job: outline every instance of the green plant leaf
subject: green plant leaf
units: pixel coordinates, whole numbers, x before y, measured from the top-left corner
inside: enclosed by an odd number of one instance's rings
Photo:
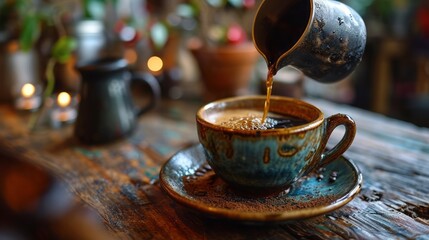
[[[74,38],[67,36],[61,36],[56,42],[52,50],[52,57],[57,61],[61,63],[65,63],[71,56],[73,52],[76,48],[77,46],[77,42]]]
[[[16,0],[11,3],[14,4],[17,11],[20,16],[26,16],[26,14],[28,11],[28,10],[32,8],[34,3],[32,1],[24,0]]]
[[[206,0],[209,5],[213,7],[221,7],[225,5],[227,0]]]
[[[197,14],[197,10],[193,5],[189,4],[181,3],[183,4],[179,4],[176,9],[176,14],[181,17],[190,18],[195,17]]]
[[[83,0],[84,14],[86,18],[99,20],[103,18],[105,14],[105,10],[106,0]]]
[[[33,46],[34,43],[36,42],[40,35],[41,30],[40,23],[40,18],[35,14],[29,14],[27,15],[26,15],[23,22],[22,29],[19,40],[20,46],[22,50],[26,51],[30,50]]]
[[[237,8],[239,8],[243,7],[243,1],[241,0],[228,0],[229,3],[233,6]]]
[[[151,38],[154,44],[157,49],[160,49],[165,46],[166,43],[168,39],[168,34],[169,36],[168,30],[165,24],[158,22],[159,23],[155,23],[150,30]]]

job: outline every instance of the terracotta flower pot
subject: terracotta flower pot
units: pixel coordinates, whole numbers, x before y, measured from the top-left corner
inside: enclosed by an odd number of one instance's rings
[[[206,101],[210,101],[222,98],[240,95],[248,90],[250,81],[252,77],[259,54],[252,42],[248,42],[237,45],[233,45],[213,47],[206,47],[199,41],[190,41],[188,46],[192,54],[195,58],[198,64],[202,81],[204,85],[204,98]]]

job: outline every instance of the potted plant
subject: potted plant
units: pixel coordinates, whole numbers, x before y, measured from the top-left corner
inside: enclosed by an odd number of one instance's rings
[[[247,92],[254,68],[259,56],[259,54],[253,44],[251,37],[253,19],[258,3],[254,0],[206,0],[202,1],[197,1],[199,12],[199,16],[200,28],[199,37],[189,41],[188,47],[198,63],[201,75],[201,79],[204,85],[204,97],[206,101],[243,94]]]
[[[26,83],[30,83],[34,84],[38,78],[38,64],[36,52],[32,49],[24,49],[20,47],[20,36],[23,28],[24,18],[24,9],[28,7],[28,3],[25,1],[0,1],[0,73],[2,77],[0,81],[2,86],[0,89],[0,102],[12,103],[13,102],[21,87]],[[32,9],[27,9],[30,17]],[[21,71],[24,66],[27,71]],[[28,37],[23,37],[24,39],[28,39]]]
[[[59,63],[65,63],[70,57],[76,46],[75,40],[68,35],[61,19],[62,13],[66,12],[71,1],[64,1],[52,3],[47,3],[36,1],[12,0],[0,3],[0,17],[3,21],[0,27],[2,45],[7,46],[1,50],[6,52],[2,55],[7,57],[11,54],[20,54],[24,56],[31,56],[31,62],[21,57],[20,61],[12,61],[11,63],[18,66],[6,66],[14,70],[20,70],[28,75],[18,74],[13,74],[2,72],[5,81],[13,87],[6,90],[10,97],[9,101],[13,101],[16,92],[26,83],[35,83],[39,82],[43,89],[42,98],[42,111],[36,112],[30,120],[30,128],[34,129],[40,117],[44,111],[46,100],[52,96],[55,84],[55,77],[54,72],[55,66]],[[39,77],[38,72],[39,67],[42,69],[43,75]],[[44,61],[43,50],[46,50],[46,62]],[[26,71],[22,71],[23,66],[27,68]],[[22,76],[28,76],[23,79]],[[41,77],[42,81],[38,81]]]

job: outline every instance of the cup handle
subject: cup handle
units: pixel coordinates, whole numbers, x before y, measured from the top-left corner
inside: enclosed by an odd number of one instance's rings
[[[137,117],[139,117],[156,106],[160,101],[161,97],[161,91],[160,86],[157,80],[154,76],[149,73],[145,72],[133,72],[131,81],[136,81],[141,82],[147,85],[148,86],[151,93],[151,97],[149,103],[137,109],[135,113]]]
[[[316,167],[322,167],[331,162],[339,157],[349,148],[353,141],[356,133],[356,125],[353,119],[349,116],[345,114],[336,114],[331,116],[326,119],[325,128],[325,133],[318,151],[320,158]],[[341,140],[331,149],[325,152],[323,152],[330,137],[334,129],[341,125],[345,126],[345,132]]]

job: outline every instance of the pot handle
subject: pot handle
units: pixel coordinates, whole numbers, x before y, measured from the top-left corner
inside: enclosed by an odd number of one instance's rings
[[[136,109],[135,116],[139,117],[150,110],[157,106],[161,99],[161,92],[160,85],[156,78],[151,74],[147,72],[134,72],[132,75],[131,82],[138,82],[142,83],[146,85],[150,91],[150,99],[148,103]]]

